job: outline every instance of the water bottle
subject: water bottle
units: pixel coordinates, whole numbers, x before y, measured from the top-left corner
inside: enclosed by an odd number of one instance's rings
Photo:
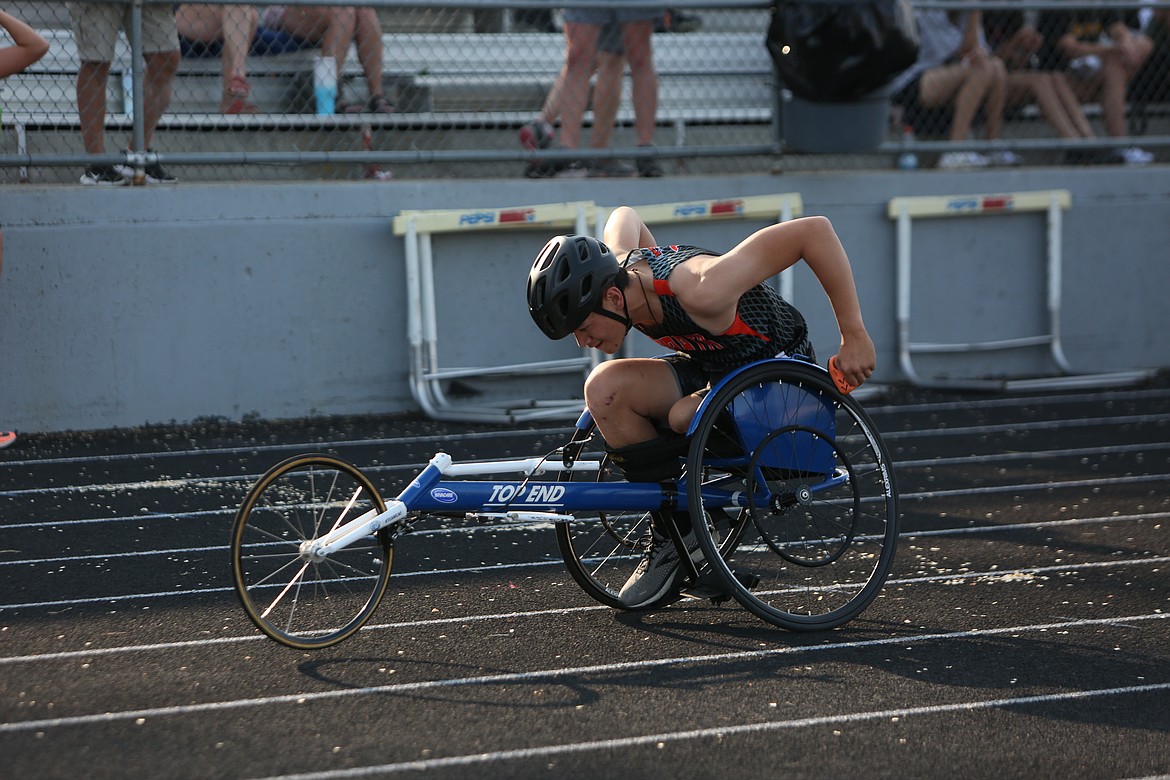
[[[904,149],[897,162],[898,168],[904,170],[912,170],[918,168],[918,159],[916,154],[907,148],[915,139],[914,133],[911,126],[907,125],[903,127],[902,142]]]
[[[334,57],[322,56],[316,59],[314,65],[314,91],[317,115],[333,115],[335,111],[335,105],[337,94],[337,62]]]

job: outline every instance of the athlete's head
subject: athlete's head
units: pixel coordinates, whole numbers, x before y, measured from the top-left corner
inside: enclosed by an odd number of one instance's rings
[[[612,287],[624,289],[627,275],[615,256],[605,244],[590,236],[568,235],[553,237],[538,254],[528,276],[527,295],[530,314],[539,328],[551,339],[559,339],[574,332],[594,311],[629,326],[628,316],[624,319],[602,308],[606,290]]]

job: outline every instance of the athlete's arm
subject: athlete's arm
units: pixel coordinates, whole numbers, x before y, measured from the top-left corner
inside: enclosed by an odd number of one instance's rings
[[[634,209],[627,206],[620,206],[612,212],[606,222],[603,232],[603,241],[617,257],[624,258],[632,249],[656,246],[655,239],[648,228]]]
[[[679,266],[670,277],[672,289],[687,312],[704,326],[729,327],[733,321],[740,296],[749,289],[767,280],[803,259],[815,274],[831,303],[842,336],[837,365],[852,384],[861,384],[872,372],[876,362],[875,350],[864,325],[852,270],[846,253],[828,218],[814,216],[772,225],[751,235],[729,252],[719,257],[699,256]]]

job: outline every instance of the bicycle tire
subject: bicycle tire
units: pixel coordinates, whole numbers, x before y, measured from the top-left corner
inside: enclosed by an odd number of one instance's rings
[[[322,536],[335,527],[368,511],[384,512],[386,504],[373,484],[354,466],[334,456],[311,454],[294,456],[274,466],[255,483],[240,506],[232,527],[230,548],[232,580],[246,614],[265,635],[282,644],[299,649],[316,649],[336,644],[359,630],[371,617],[384,594],[392,568],[393,545],[386,531],[364,538],[317,563],[301,554],[302,543]]]
[[[702,503],[702,488],[718,480],[739,483],[746,496],[751,522],[733,554],[715,563],[715,571],[737,601],[767,622],[794,631],[824,630],[839,626],[858,616],[877,596],[894,561],[899,519],[895,478],[889,454],[871,418],[851,396],[841,394],[823,369],[795,359],[775,359],[752,364],[713,389],[693,427],[687,462],[688,500],[693,519]],[[710,561],[716,542],[702,531],[698,541]]]

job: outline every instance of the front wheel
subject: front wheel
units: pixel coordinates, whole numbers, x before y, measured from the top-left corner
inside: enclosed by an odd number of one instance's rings
[[[841,395],[823,369],[793,359],[762,361],[735,374],[716,387],[700,413],[692,439],[687,462],[688,499],[693,518],[706,493],[741,491],[750,521],[730,561],[712,557],[715,541],[701,533],[699,542],[735,599],[766,621],[793,631],[836,628],[860,614],[876,597],[893,563],[898,529],[897,494],[890,457],[870,418],[851,396]]]
[[[231,565],[234,587],[248,616],[264,634],[285,645],[300,649],[322,648],[340,642],[361,628],[371,617],[385,591],[391,571],[393,547],[386,531],[363,538],[321,561],[313,561],[303,553],[303,545],[368,512],[382,513],[386,505],[375,487],[354,465],[328,455],[299,455],[278,464],[260,478],[247,495],[236,516],[231,535]]]

